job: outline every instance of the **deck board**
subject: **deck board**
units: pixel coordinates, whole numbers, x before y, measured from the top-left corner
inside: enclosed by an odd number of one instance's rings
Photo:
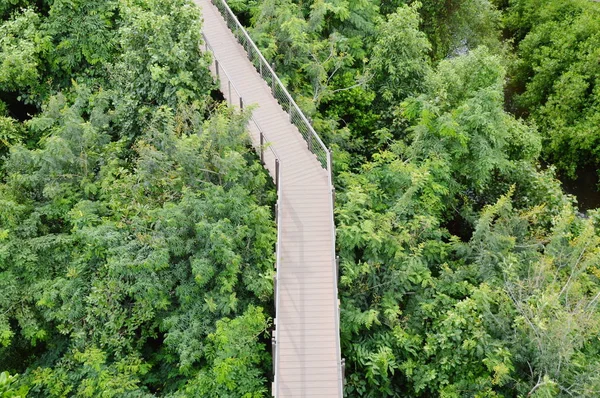
[[[337,346],[339,333],[336,322],[338,308],[333,241],[332,211],[330,199],[331,191],[328,175],[315,155],[308,150],[307,144],[296,127],[290,123],[290,118],[273,96],[269,86],[255,69],[244,50],[227,27],[220,13],[209,0],[194,0],[201,9],[204,21],[203,32],[221,65],[243,98],[244,106],[254,106],[253,117],[261,127],[281,161],[282,196],[280,200],[282,204],[280,247],[281,259],[277,288],[280,296],[276,317],[277,330],[276,337],[279,354],[278,366],[275,370],[278,388],[273,394],[277,397],[342,397],[339,347]],[[275,175],[274,156],[268,149],[265,153],[265,165],[271,176]],[[221,90],[226,98],[233,103],[240,103],[234,93],[229,99],[229,87],[225,79],[221,79]],[[259,130],[251,123],[249,128],[251,137],[255,145],[259,145]]]

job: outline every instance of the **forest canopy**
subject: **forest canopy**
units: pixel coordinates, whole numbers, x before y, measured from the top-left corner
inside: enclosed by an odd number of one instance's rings
[[[249,144],[245,128],[249,115],[236,113],[211,98],[214,83],[208,70],[209,57],[201,52],[201,19],[198,9],[188,1],[179,0],[55,1],[1,3],[0,71],[0,151],[2,155],[0,193],[0,367],[0,397],[266,396],[270,359],[262,339],[271,322],[273,254],[276,233],[271,210],[275,196],[272,184]]]
[[[600,397],[600,212],[582,206],[562,185],[588,169],[597,174],[600,164],[600,3],[588,0],[357,0],[232,0],[228,2],[333,152],[335,168],[337,251],[340,256],[341,343],[346,365],[345,397]],[[269,397],[272,369],[269,336],[273,320],[273,269],[276,232],[272,212],[277,192],[252,149],[245,127],[250,116],[221,103],[208,67],[211,56],[202,53],[201,14],[192,0],[12,0],[0,4],[0,397],[188,397]]]

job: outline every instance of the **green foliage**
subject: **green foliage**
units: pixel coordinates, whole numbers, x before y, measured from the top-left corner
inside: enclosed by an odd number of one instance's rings
[[[80,0],[54,0],[50,9],[48,18],[45,27],[54,39],[54,52],[49,58],[53,69],[60,69],[59,76],[68,81],[72,74],[94,65],[106,62],[116,55],[112,51],[114,47],[114,37],[115,33],[113,26],[118,6],[118,1],[107,1],[91,2]],[[77,23],[73,23],[76,19]]]
[[[341,340],[347,378],[347,397],[513,397],[596,396],[600,395],[599,213],[580,218],[555,178],[553,165],[542,171],[537,162],[541,151],[564,172],[597,162],[599,5],[585,0],[349,1],[238,0],[230,2],[294,96],[335,151],[337,244],[341,260]],[[201,46],[199,11],[188,0],[24,1],[0,1],[0,224],[0,368],[1,397],[133,397],[168,396],[265,397],[271,362],[264,343],[271,320],[275,227],[271,214],[276,192],[251,149],[245,129],[249,116],[215,104],[208,95],[214,87]],[[13,107],[22,102],[36,106],[39,112],[26,122],[15,121]],[[504,9],[505,35],[514,39],[515,56],[499,41],[500,13]],[[510,110],[529,118],[529,124],[505,112],[505,90]]]
[[[374,83],[378,92],[383,98],[387,104],[393,104],[404,99],[409,96],[421,93],[424,80],[429,71],[426,54],[430,49],[430,45],[424,33],[418,30],[419,23],[418,4],[400,7],[396,12],[387,16],[387,21],[380,26],[376,44],[373,49],[373,55],[370,65],[375,76]]]
[[[0,27],[0,92],[5,91],[9,92],[19,90],[36,89],[41,83],[42,71],[40,71],[43,56],[50,48],[49,37],[40,28],[40,17],[32,9],[25,9],[20,13],[16,14],[14,18],[4,23]]]
[[[519,59],[516,65],[514,86],[519,94],[516,98],[517,111],[529,114],[532,122],[538,125],[547,143],[544,150],[546,158],[571,177],[575,177],[576,169],[589,165],[597,168],[599,163],[598,143],[600,120],[600,67],[597,60],[600,55],[600,5],[589,1],[564,1],[558,0],[549,2],[527,1],[514,2],[508,12],[507,24],[519,41],[518,52]]]
[[[3,304],[5,320],[17,320],[18,329],[3,323],[3,344],[8,346],[18,333],[24,338],[13,342],[33,346],[43,343],[61,352],[61,346],[70,345],[73,357],[63,357],[58,362],[42,360],[33,380],[38,392],[58,397],[73,391],[88,397],[106,389],[117,395],[130,390],[140,391],[141,378],[147,377],[153,363],[139,356],[155,338],[164,339],[159,363],[179,364],[177,373],[190,377],[201,368],[202,360],[213,361],[202,341],[212,332],[218,319],[242,312],[252,300],[267,302],[271,296],[272,249],[275,237],[270,211],[257,203],[266,180],[259,163],[248,154],[245,131],[246,116],[238,117],[222,111],[202,126],[202,134],[175,134],[175,114],[165,107],[159,109],[134,147],[135,161],[131,170],[123,159],[123,142],[112,142],[95,120],[82,120],[81,99],[70,107],[61,95],[51,101],[47,110],[30,123],[51,132],[40,149],[31,151],[15,146],[7,163],[7,184],[1,187],[3,197],[1,257],[0,266],[7,291],[14,291]],[[123,390],[102,383],[110,374],[126,378],[116,382]],[[93,373],[76,364],[91,355]],[[102,109],[92,108],[90,113],[103,121]],[[263,368],[256,368],[245,377],[261,376]],[[161,381],[163,390],[171,389],[168,378]],[[139,368],[130,374],[119,369]],[[94,102],[99,98],[93,95],[87,101]]]
[[[440,63],[435,74],[431,74],[427,82],[427,93],[416,99],[408,100],[403,107],[403,113],[408,119],[417,122],[410,128],[412,144],[408,152],[411,159],[417,160],[431,158],[444,163],[445,171],[450,172],[454,181],[450,187],[457,182],[460,186],[451,189],[470,193],[475,199],[489,187],[492,178],[507,172],[512,161],[530,161],[537,158],[540,148],[539,139],[531,130],[504,112],[503,107],[503,84],[505,72],[500,59],[492,55],[484,48],[479,48],[466,56],[444,61]]]
[[[494,49],[500,49],[499,32],[501,16],[493,1],[487,0],[452,0],[448,1],[426,0],[396,0],[388,2],[382,2],[382,11],[386,14],[396,11],[394,7],[405,4],[418,7],[422,18],[421,27],[431,43],[431,52],[434,59],[441,60],[449,56],[464,53],[481,45],[487,46]]]
[[[119,14],[123,22],[118,34],[117,42],[121,52],[120,60],[115,65],[114,77],[123,88],[144,103],[156,103],[165,104],[176,110],[179,102],[186,103],[200,100],[213,82],[207,68],[209,63],[207,55],[202,55],[198,44],[202,41],[199,23],[200,17],[198,10],[184,0],[170,1],[160,0],[150,1],[122,1]]]
[[[265,354],[264,344],[258,342],[258,337],[265,332],[267,322],[262,310],[251,306],[244,314],[233,320],[226,318],[217,322],[217,327],[215,332],[207,336],[207,358],[212,364],[210,369],[202,370],[194,380],[190,381],[186,387],[184,396],[207,396],[257,398],[269,396],[259,364],[269,361],[269,356]]]
[[[214,84],[207,68],[209,58],[201,53],[200,14],[190,1],[152,1],[52,2],[47,14],[36,13],[33,8],[20,11],[0,27],[4,32],[0,56],[6,67],[0,92],[40,103],[39,113],[23,123],[10,118],[4,102],[0,111],[0,288],[0,368],[22,375],[6,384],[6,396],[57,397],[113,397],[172,396],[203,391],[200,395],[264,397],[270,364],[261,338],[271,320],[263,309],[271,306],[272,294],[273,253],[276,231],[270,210],[276,197],[271,182],[251,148],[246,130],[249,114],[239,114],[209,99]],[[35,45],[48,46],[52,51],[44,52]]]
[[[28,390],[27,386],[21,386],[17,388],[18,375],[11,376],[8,372],[0,372],[0,397],[5,398],[24,398],[27,396]]]
[[[107,363],[107,354],[94,346],[81,351],[75,349],[64,357],[60,364],[53,369],[47,368],[34,370],[31,381],[33,385],[32,392],[37,392],[49,397],[65,397],[69,396],[88,397],[100,396],[105,397],[121,397],[125,396],[148,397],[152,394],[144,394],[140,392],[139,387],[140,382],[139,377],[147,373],[149,365],[143,363],[141,359],[133,357],[123,358],[111,363]]]
[[[24,133],[22,126],[14,119],[10,117],[3,116],[1,111],[0,114],[0,156],[5,155],[8,151],[9,148],[17,142],[23,137]]]
[[[504,68],[501,59],[482,47],[464,56],[442,61],[424,81],[424,94],[407,100],[396,112],[411,124],[405,140],[393,142],[355,173],[343,173],[339,178],[342,190],[336,212],[342,271],[340,286],[342,301],[342,347],[348,362],[347,395],[368,397],[397,396],[487,397],[542,394],[576,391],[579,396],[597,395],[597,354],[588,355],[598,328],[596,300],[600,286],[593,263],[598,245],[594,221],[581,222],[551,174],[537,172],[533,166],[541,147],[536,132],[503,111]],[[586,281],[583,289],[577,280]]]

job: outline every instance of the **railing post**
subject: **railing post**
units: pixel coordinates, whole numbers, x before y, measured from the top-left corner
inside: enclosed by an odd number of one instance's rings
[[[275,70],[275,65],[273,62],[271,65],[271,69],[273,72],[271,77],[272,79],[272,89],[273,95],[275,98],[277,100],[275,88],[276,88],[276,80],[274,72]]]
[[[219,63],[217,59],[215,57],[215,66],[217,78],[219,78]]]
[[[330,148],[328,151],[327,157],[328,155],[328,165],[330,176],[330,180],[333,188],[334,185],[333,180],[333,166],[332,151]]]
[[[261,162],[264,166],[264,136],[262,131],[260,131],[260,156]]]
[[[231,82],[232,81],[228,80],[228,85],[229,101],[230,106],[232,103],[231,85]]]
[[[243,98],[240,96],[239,101],[241,110],[242,108],[242,111],[244,107]]]
[[[274,74],[273,73],[271,77],[272,79],[272,92],[275,99],[277,100],[275,87],[276,85],[276,80],[274,76]]]
[[[311,132],[309,130],[308,139],[308,148],[310,152],[313,152],[313,145],[312,141],[313,137]]]
[[[332,210],[336,210],[335,209],[336,191],[334,186],[332,185],[331,189],[332,201]]]
[[[342,358],[341,361],[342,380],[342,385],[345,385],[345,358]]]
[[[275,334],[271,336],[272,350],[272,359],[273,367],[272,365],[273,371],[273,377],[275,377],[276,367],[275,369],[276,353],[276,329],[274,329],[273,333]]]
[[[275,180],[277,191],[279,191],[279,186],[280,182],[279,180],[280,164],[279,159],[276,159],[275,162]]]
[[[339,275],[340,261],[340,257],[338,256],[336,256],[335,262],[336,272],[336,276],[339,280]]]

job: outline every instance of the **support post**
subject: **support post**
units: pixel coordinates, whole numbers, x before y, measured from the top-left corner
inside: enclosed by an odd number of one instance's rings
[[[332,186],[331,188],[332,200],[332,210],[335,210],[335,208],[336,192],[335,187]]]
[[[333,179],[333,166],[332,151],[330,148],[328,151],[327,157],[328,155],[328,161],[330,176],[332,187],[334,186]]]
[[[244,106],[243,99],[241,96],[239,100],[240,106],[240,107],[243,111]]]
[[[264,136],[262,131],[260,131],[260,156],[261,162],[264,166]]]
[[[277,98],[276,99],[275,83],[275,79],[273,73],[271,77],[272,79],[272,88],[271,86],[273,96],[276,100]]]
[[[275,181],[277,190],[279,193],[279,188],[280,180],[279,182],[280,164],[279,159],[276,159],[275,162]]]
[[[228,80],[228,85],[229,101],[230,106],[232,103],[231,85],[231,82],[232,81]]]
[[[272,350],[272,355],[273,373],[273,377],[275,377],[276,368],[275,364],[276,358],[276,329],[272,332],[275,333],[271,336]]]
[[[276,81],[274,72],[275,68],[275,66],[273,62],[271,65],[271,69],[273,72],[271,77],[272,79],[272,89],[273,95],[275,98],[277,100],[275,88],[276,86]]]
[[[215,57],[215,66],[217,78],[219,78],[219,62]]]

